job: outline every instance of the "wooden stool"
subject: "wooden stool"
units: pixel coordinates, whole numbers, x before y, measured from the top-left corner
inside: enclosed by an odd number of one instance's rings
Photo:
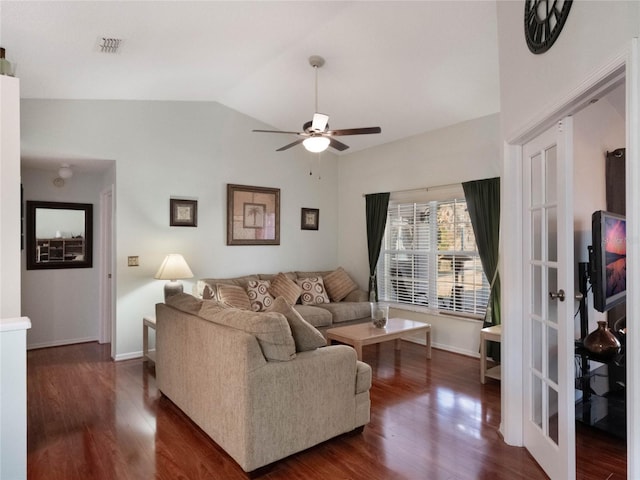
[[[481,329],[480,334],[480,380],[482,385],[486,383],[485,377],[494,378],[492,379],[501,380],[501,375],[500,364],[487,370],[486,347],[486,342],[489,341],[501,342],[501,332],[502,328],[500,324],[493,326]]]

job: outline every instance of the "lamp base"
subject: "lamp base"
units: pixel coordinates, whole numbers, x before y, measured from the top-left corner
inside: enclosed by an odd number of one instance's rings
[[[183,284],[179,281],[170,281],[165,284],[164,289],[164,297],[166,302],[168,297],[178,294],[183,293]]]

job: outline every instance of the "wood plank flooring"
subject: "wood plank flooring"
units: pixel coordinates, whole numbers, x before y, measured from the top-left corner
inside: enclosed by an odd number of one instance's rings
[[[426,360],[423,346],[402,341],[402,351],[397,352],[390,343],[365,347],[363,359],[373,367],[371,421],[362,434],[337,438],[278,462],[261,477],[265,480],[362,479],[434,480],[517,479],[535,480],[547,478],[525,449],[507,446],[497,431],[500,420],[500,383],[490,379],[486,385],[479,384],[479,360],[434,349],[432,361]],[[246,476],[235,463],[156,388],[154,368],[136,360],[114,363],[109,358],[109,345],[86,344],[28,351],[28,478],[34,480],[125,479],[242,479]],[[626,476],[626,449],[625,442],[578,425],[577,452],[578,480],[623,480]]]

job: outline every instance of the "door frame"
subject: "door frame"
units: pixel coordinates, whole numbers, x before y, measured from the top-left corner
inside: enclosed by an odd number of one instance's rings
[[[115,239],[114,232],[114,186],[111,185],[100,193],[100,287],[99,308],[100,314],[99,343],[111,343],[111,355],[113,359],[115,352],[115,326],[114,315],[116,306],[114,301],[115,295],[115,282],[114,253]]]
[[[501,262],[500,273],[503,284],[513,286],[509,291],[502,290],[501,305],[503,323],[502,338],[503,360],[502,365],[503,385],[501,399],[502,422],[501,432],[507,444],[521,446],[524,442],[523,367],[522,348],[524,339],[523,322],[509,320],[522,318],[523,284],[524,267],[523,263],[522,202],[520,187],[523,175],[522,166],[523,146],[566,116],[570,116],[588,105],[592,99],[600,97],[625,82],[626,120],[626,149],[627,154],[626,171],[627,235],[628,239],[627,316],[640,319],[640,221],[636,220],[640,213],[640,190],[628,186],[640,184],[640,166],[638,159],[640,144],[640,77],[637,39],[633,39],[625,48],[584,80],[581,84],[561,97],[558,102],[544,109],[527,124],[508,137],[504,144],[501,221],[502,229],[501,258],[510,260]],[[635,359],[640,355],[640,329],[631,329],[627,336],[627,405],[634,405],[633,398],[640,399],[640,366]],[[627,474],[629,479],[640,478],[640,413],[628,408],[627,415]]]

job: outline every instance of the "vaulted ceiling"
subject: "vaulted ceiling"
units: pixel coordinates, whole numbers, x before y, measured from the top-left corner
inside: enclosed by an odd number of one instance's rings
[[[16,62],[22,98],[216,101],[280,130],[298,130],[314,113],[314,72],[307,62],[310,55],[322,55],[327,62],[318,72],[320,112],[329,114],[332,129],[381,125],[383,134],[349,137],[347,153],[500,111],[499,97],[496,1],[398,1],[364,2],[315,1],[252,2],[184,1],[0,1],[0,45],[6,48],[8,61]],[[118,53],[101,53],[99,45],[104,37],[123,39]]]

